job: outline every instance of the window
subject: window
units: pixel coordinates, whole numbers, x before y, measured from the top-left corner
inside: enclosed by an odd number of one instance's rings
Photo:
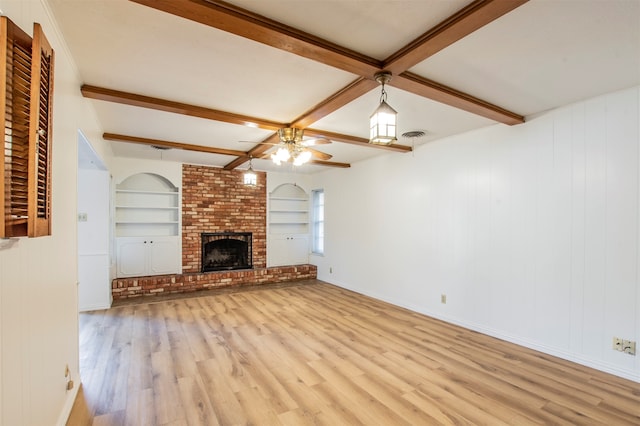
[[[4,15],[0,20],[0,67],[0,115],[4,117],[4,153],[0,161],[0,180],[3,184],[2,199],[0,203],[0,237],[33,236],[51,235],[51,185],[50,178],[53,83],[54,52],[44,35],[40,25],[35,22],[32,39]]]
[[[312,190],[312,252],[315,254],[324,254],[324,189]]]

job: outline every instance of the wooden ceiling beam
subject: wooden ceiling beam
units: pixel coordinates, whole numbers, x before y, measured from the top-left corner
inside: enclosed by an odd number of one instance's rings
[[[329,161],[316,160],[312,160],[307,163],[308,164],[319,165],[328,167],[343,168],[349,168],[352,166],[348,163],[335,162]]]
[[[88,85],[81,86],[81,92],[84,97],[99,100],[106,101],[167,112],[202,118],[223,122],[274,131],[285,126],[285,124],[263,119],[208,108],[177,102],[131,93]]]
[[[422,35],[383,61],[383,68],[395,75],[399,75],[414,66],[500,17],[527,2],[529,0],[476,0]]]
[[[133,2],[159,10],[271,46],[354,74],[372,76],[381,67],[381,61],[375,59],[299,30],[223,1],[207,0],[130,0]]]
[[[411,73],[406,72],[393,78],[388,84],[389,85],[424,97],[489,119],[509,125],[514,125],[524,123],[524,117],[464,93]]]
[[[158,146],[177,149],[193,151],[214,154],[234,156],[246,156],[248,152],[237,150],[225,149],[178,142],[146,138],[112,133],[103,133],[103,139],[107,140],[154,146]]]

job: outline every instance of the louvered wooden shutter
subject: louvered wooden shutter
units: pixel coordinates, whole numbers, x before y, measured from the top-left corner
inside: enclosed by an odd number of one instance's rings
[[[31,60],[32,42],[31,38],[6,17],[0,17],[0,28],[2,38],[0,42],[0,50],[2,63],[0,71],[0,90],[3,95],[0,99],[0,113],[4,118],[4,153],[0,172],[4,187],[1,206],[3,226],[0,227],[0,233],[2,237],[27,236],[28,200],[28,163],[29,141],[29,107],[31,92]]]
[[[45,37],[39,24],[34,24],[34,37],[30,37],[4,15],[0,20],[0,113],[4,120],[4,153],[0,161],[0,180],[3,186],[0,196],[0,237],[33,236],[51,235],[51,146],[54,52]]]
[[[29,143],[29,149],[28,236],[35,237],[51,234],[51,181],[50,177],[51,151],[50,137],[52,128],[53,79],[54,59],[54,53],[39,24],[35,23],[34,28],[31,71],[32,81],[31,80]]]

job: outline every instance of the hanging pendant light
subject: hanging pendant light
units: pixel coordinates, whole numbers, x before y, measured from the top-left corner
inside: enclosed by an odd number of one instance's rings
[[[382,85],[382,91],[380,100],[380,104],[370,117],[370,138],[369,142],[373,144],[389,145],[397,141],[396,132],[396,122],[397,112],[386,103],[387,95],[385,88],[385,84],[391,80],[391,73],[387,72],[380,72],[375,74],[375,80]]]
[[[244,185],[247,186],[252,186],[252,187],[257,185],[257,176],[256,172],[252,169],[252,161],[251,157],[249,163],[249,167],[247,170],[244,174]]]

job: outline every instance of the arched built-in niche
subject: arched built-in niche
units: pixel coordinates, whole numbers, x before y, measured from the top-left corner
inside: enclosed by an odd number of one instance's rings
[[[296,184],[290,183],[284,183],[275,188],[269,195],[269,222],[270,228],[269,232],[273,234],[307,234],[309,222],[309,197],[305,190]]]
[[[269,219],[268,256],[269,266],[275,266],[304,264],[308,263],[309,246],[309,195],[304,189],[293,183],[285,183],[276,187],[269,195]]]
[[[169,180],[157,174],[151,173],[140,173],[129,176],[116,186],[116,237],[133,236],[174,236],[179,234],[180,208],[179,188],[175,187]]]

